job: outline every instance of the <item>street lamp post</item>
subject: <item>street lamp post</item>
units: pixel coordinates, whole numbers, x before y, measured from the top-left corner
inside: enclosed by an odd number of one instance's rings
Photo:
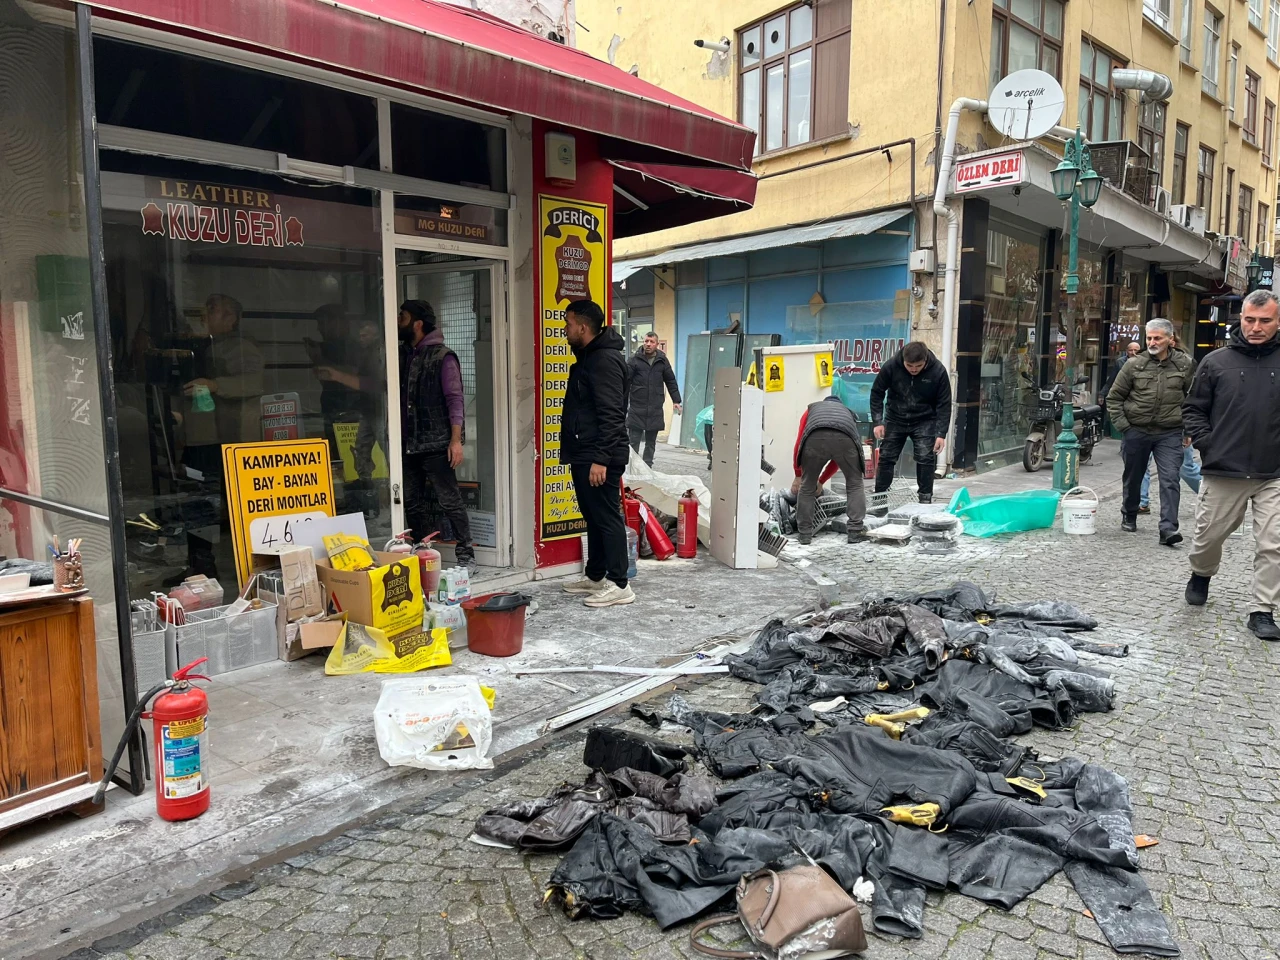
[[[1255,290],[1259,282],[1263,270],[1258,247],[1255,246],[1251,259],[1246,267],[1247,293]]]
[[[1065,396],[1062,418],[1062,430],[1055,444],[1054,489],[1065,492],[1078,484],[1079,442],[1075,434],[1073,409],[1075,348],[1075,301],[1079,285],[1078,270],[1078,237],[1080,206],[1092,207],[1100,197],[1103,179],[1092,167],[1089,147],[1077,127],[1075,135],[1066,145],[1063,160],[1051,174],[1055,195],[1070,206],[1068,269],[1066,280],[1067,299],[1065,324],[1066,330]]]

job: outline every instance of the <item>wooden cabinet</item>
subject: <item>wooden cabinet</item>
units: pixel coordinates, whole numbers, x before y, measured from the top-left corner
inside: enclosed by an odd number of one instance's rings
[[[74,806],[82,812],[103,772],[100,733],[93,603],[87,598],[68,599],[59,597],[0,612],[0,830]]]

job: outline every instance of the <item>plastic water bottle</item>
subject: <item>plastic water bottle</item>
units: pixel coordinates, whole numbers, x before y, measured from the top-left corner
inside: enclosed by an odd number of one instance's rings
[[[628,557],[628,569],[627,574],[628,580],[635,579],[637,575],[638,547],[638,537],[634,529],[628,526],[626,530]]]

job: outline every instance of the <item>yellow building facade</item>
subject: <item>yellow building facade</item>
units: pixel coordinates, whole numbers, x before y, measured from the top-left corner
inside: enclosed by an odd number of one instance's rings
[[[924,339],[951,367],[958,395],[950,462],[963,470],[1008,463],[1020,451],[1033,398],[1027,379],[1044,384],[1065,374],[1067,217],[1049,179],[1069,131],[1079,125],[1108,184],[1094,208],[1081,211],[1074,358],[1092,396],[1104,386],[1116,355],[1149,318],[1167,315],[1200,354],[1217,344],[1254,252],[1268,264],[1276,220],[1275,125],[1280,93],[1280,0],[823,0],[787,5],[770,0],[653,3],[577,0],[578,46],[683,97],[757,128],[758,193],[752,210],[616,244],[615,302],[658,331],[686,383],[703,368],[703,344],[688,338],[719,329],[793,343],[832,339],[849,400],[857,410],[880,359],[900,339]],[[936,179],[952,106],[960,98],[982,102],[1002,77],[1027,67],[1043,70],[1058,80],[1065,99],[1059,130],[1031,143],[996,130],[981,103],[960,111],[954,171],[937,193],[961,224],[953,296],[947,299],[947,220],[935,210]],[[971,176],[984,169],[1013,170],[1012,178]]]

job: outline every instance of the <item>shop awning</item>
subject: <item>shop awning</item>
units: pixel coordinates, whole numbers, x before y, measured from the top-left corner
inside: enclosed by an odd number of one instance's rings
[[[609,160],[614,169],[615,195],[615,236],[624,237],[668,228],[699,220],[726,215],[749,209],[754,201],[757,183],[753,174],[722,168]]]
[[[678,158],[741,170],[750,170],[756,134],[751,130],[577,50],[543,38],[488,15],[431,0],[221,0],[197,3],[190,0],[84,0],[100,15],[295,60],[507,113],[534,116],[559,125],[660,148]]]
[[[784,229],[673,248],[665,252],[627,260],[614,260],[612,282],[619,282],[642,268],[726,256],[731,256],[754,251],[806,244],[832,239],[870,234],[910,214],[910,208],[900,207],[861,216]]]

